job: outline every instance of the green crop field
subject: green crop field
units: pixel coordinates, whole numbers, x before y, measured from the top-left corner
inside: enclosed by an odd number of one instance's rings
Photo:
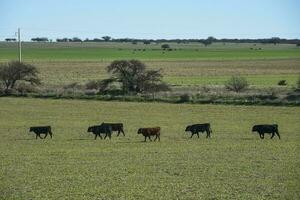
[[[218,85],[223,84],[233,75],[242,75],[248,78],[251,85],[262,87],[276,86],[279,80],[286,80],[290,87],[295,86],[300,73],[300,48],[293,45],[284,45],[258,44],[255,46],[252,44],[229,44],[216,43],[210,46],[206,47],[198,43],[183,44],[171,43],[172,51],[165,51],[161,50],[161,44],[151,44],[151,45],[123,43],[106,43],[23,43],[23,60],[37,66],[39,70],[42,81],[45,85],[63,85],[75,82],[83,84],[90,80],[102,79],[108,77],[105,68],[112,60],[119,59],[139,59],[146,63],[150,68],[157,69],[162,69],[166,81],[170,84],[178,86],[187,86]],[[0,45],[0,62],[8,62],[6,61],[17,59],[17,43],[6,43],[2,42]]]
[[[30,43],[24,43],[23,48],[23,52],[24,60],[95,60],[110,61],[116,59],[127,59],[156,60],[232,60],[255,59],[273,59],[271,58],[281,59],[300,58],[300,49],[294,45],[262,45],[254,46],[251,44],[229,44],[225,45],[221,44],[217,44],[207,47],[199,44],[170,44],[172,51],[162,51],[159,44],[145,45],[141,44],[137,45],[117,43],[116,44],[110,43],[91,44],[81,43],[70,44],[44,43],[40,44]],[[16,44],[12,43],[0,43],[0,60],[15,59],[18,53]]]
[[[296,199],[300,198],[300,166],[299,151],[300,133],[299,108],[295,107],[232,106],[147,103],[109,102],[70,100],[49,100],[22,98],[6,98],[0,98],[0,199],[162,199]],[[94,140],[92,135],[86,132],[88,126],[102,122],[124,122],[126,136],[117,138],[114,133],[112,140]],[[258,135],[251,132],[251,126],[257,123],[278,123],[282,139],[259,139]],[[186,125],[200,122],[211,122],[213,131],[212,138],[208,140],[203,134],[200,139],[194,138],[190,139],[184,131]],[[135,133],[138,127],[162,126],[161,142],[142,142],[143,138]],[[51,125],[54,133],[53,139],[36,140],[33,134],[29,134],[28,128],[35,125]]]

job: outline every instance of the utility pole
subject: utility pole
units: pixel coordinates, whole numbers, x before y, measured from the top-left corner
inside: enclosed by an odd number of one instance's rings
[[[19,57],[19,62],[23,61],[22,60],[22,57],[21,52],[22,54],[21,49],[21,37],[20,28],[18,28],[18,43]]]

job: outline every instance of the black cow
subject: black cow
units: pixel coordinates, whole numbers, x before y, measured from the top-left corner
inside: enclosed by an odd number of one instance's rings
[[[190,125],[186,127],[185,131],[188,132],[188,131],[192,133],[191,138],[192,138],[194,134],[198,134],[197,135],[199,139],[199,132],[204,133],[202,132],[206,132],[207,134],[206,138],[210,138],[211,136],[212,131],[210,125],[210,123],[205,123],[203,124],[198,124]]]
[[[112,127],[108,125],[102,124],[100,125],[92,126],[88,128],[87,132],[91,132],[95,135],[95,139],[96,139],[98,135],[101,139],[103,139],[101,135],[101,134],[105,134],[104,140],[108,135],[109,139],[111,139],[112,129]]]
[[[261,139],[264,139],[264,135],[265,133],[269,134],[273,134],[271,136],[271,140],[275,135],[276,134],[279,138],[280,139],[279,131],[278,130],[278,125],[276,124],[267,125],[269,124],[264,124],[262,125],[254,125],[252,128],[252,132],[258,132],[259,135]]]
[[[124,137],[125,135],[123,127],[123,123],[102,123],[102,125],[106,125],[111,126],[113,132],[114,131],[118,131],[117,136],[119,136],[121,132],[122,133]]]
[[[30,132],[34,132],[36,135],[36,140],[38,137],[42,139],[44,139],[48,136],[48,133],[52,139],[52,137],[51,126],[40,126],[36,127],[30,127],[29,133]],[[41,135],[41,134],[45,134],[46,135],[42,138]]]

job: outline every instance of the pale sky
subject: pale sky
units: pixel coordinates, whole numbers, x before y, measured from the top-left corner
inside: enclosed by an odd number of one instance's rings
[[[164,38],[168,39],[183,38],[192,38],[196,39],[211,36],[219,38],[267,38],[271,37],[292,38],[300,38],[300,0],[146,0],[38,0],[0,0],[0,40],[10,37],[15,37],[15,32],[19,26],[22,30],[22,36],[24,40],[29,40],[33,37],[47,37],[53,39],[65,37],[96,38],[100,38],[106,34],[115,38],[138,38],[155,39]]]

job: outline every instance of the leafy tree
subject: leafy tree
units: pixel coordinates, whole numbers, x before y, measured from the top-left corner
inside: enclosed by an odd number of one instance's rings
[[[162,91],[166,89],[166,85],[162,81],[162,76],[159,69],[158,71],[152,70],[146,70],[145,64],[137,60],[118,60],[112,62],[107,68],[107,72],[113,75],[109,78],[101,81],[100,86],[100,91],[106,91],[111,84],[118,83],[121,87],[123,94],[134,93],[134,94],[139,93],[143,93],[150,92],[153,94],[158,91]]]
[[[205,40],[199,41],[206,46],[210,45],[214,42],[218,40],[217,39],[211,36],[209,37]]]
[[[275,45],[279,43],[281,39],[278,37],[272,37],[269,42],[274,44]]]
[[[109,36],[103,36],[102,39],[107,42],[111,40],[111,37]]]
[[[147,45],[151,44],[151,41],[146,40],[143,42],[146,46]]]
[[[226,89],[231,90],[229,91],[239,92],[243,91],[245,89],[249,86],[248,81],[247,82],[246,78],[239,76],[232,76],[227,82],[225,85]]]
[[[40,80],[38,77],[38,71],[35,66],[28,64],[16,61],[13,61],[8,63],[0,65],[0,80],[5,88],[5,92],[8,93],[9,90],[13,89],[16,85],[17,82],[20,81],[28,82],[33,85],[35,85],[40,84]]]

